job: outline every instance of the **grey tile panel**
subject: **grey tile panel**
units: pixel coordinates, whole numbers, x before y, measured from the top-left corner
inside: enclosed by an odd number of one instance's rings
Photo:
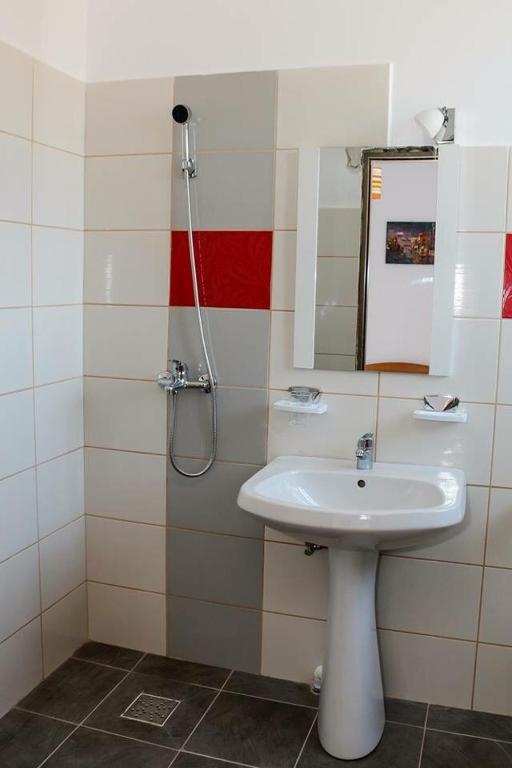
[[[174,529],[167,529],[167,590],[169,594],[232,605],[260,609],[262,601],[263,561],[263,541]]]
[[[167,651],[170,656],[175,656],[202,663],[236,668],[248,672],[259,672],[261,660],[261,611],[215,604],[184,598],[168,597],[168,644]]]
[[[265,464],[266,447],[267,393],[266,389],[243,389],[220,387],[217,389],[218,407],[218,449],[217,456],[219,460],[253,464]],[[209,455],[211,442],[211,406],[210,397],[199,391],[189,390],[178,395],[176,399],[178,411],[175,447],[176,455],[193,458],[205,457]]]
[[[176,77],[174,84],[174,103],[184,103],[192,110],[192,125],[198,150],[261,149],[272,149],[274,144],[276,87],[277,73],[273,71],[250,72]],[[175,123],[173,140],[175,151],[181,146],[181,128]]]
[[[198,176],[192,182],[193,214],[194,230],[271,230],[273,226],[273,179],[274,157],[272,150],[261,152],[233,152],[204,154],[197,158]],[[180,159],[178,155],[173,157],[172,204],[172,229],[183,230],[187,229],[186,193],[180,165]]]
[[[308,685],[281,679],[274,678],[257,674],[252,674],[235,671],[230,677],[225,690],[248,695],[317,708],[319,703],[319,696],[312,693]]]
[[[429,709],[427,727],[440,730],[480,737],[512,742],[512,717],[508,716],[436,705],[432,705]]]
[[[259,466],[230,463],[217,461],[206,474],[198,478],[187,478],[180,475],[169,466],[167,477],[167,524],[174,527],[260,538],[264,537],[264,524],[237,505],[237,498],[240,487],[246,480],[259,470]],[[180,459],[180,464],[187,472],[197,472],[204,464],[204,459]]]
[[[217,379],[220,385],[247,387],[266,387],[268,374],[270,312],[264,310],[213,309],[203,310],[206,332],[210,342]],[[169,358],[186,361],[189,366],[191,374],[205,373],[204,358],[200,342],[196,311],[192,308],[172,308],[170,312],[169,331]]]

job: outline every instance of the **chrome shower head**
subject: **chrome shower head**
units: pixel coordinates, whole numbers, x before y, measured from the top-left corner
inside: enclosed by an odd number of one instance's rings
[[[183,125],[188,124],[191,118],[191,111],[189,107],[182,104],[178,104],[173,107],[172,112],[172,117],[175,122]]]

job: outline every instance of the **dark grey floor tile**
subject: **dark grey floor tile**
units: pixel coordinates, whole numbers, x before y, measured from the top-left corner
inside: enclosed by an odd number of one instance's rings
[[[201,663],[224,667],[233,666],[243,671],[252,672],[259,672],[261,661],[261,611],[217,604],[191,599],[170,596],[167,601],[168,611],[168,654],[174,657],[190,659]]]
[[[139,739],[167,747],[180,748],[217,693],[213,690],[151,675],[134,672],[115,690],[87,721],[86,725],[110,732]],[[162,727],[121,718],[121,715],[132,701],[142,692],[176,700],[180,702],[166,724]]]
[[[438,706],[430,706],[427,724],[428,728],[435,729],[504,741],[512,741],[512,717],[468,710]]]
[[[316,714],[314,710],[282,703],[225,693],[220,695],[187,744],[187,748],[194,752],[231,761],[244,763],[263,768],[292,768],[296,760],[308,731]]]
[[[73,726],[38,715],[34,715],[15,709],[7,713],[0,721],[0,765],[4,768],[32,768],[42,762],[64,739],[72,731]]]
[[[173,758],[174,752],[163,747],[139,742],[119,736],[98,732],[82,727],[75,732],[57,751],[45,765],[45,768],[117,768],[168,768]]]
[[[355,761],[351,760],[340,760],[333,757],[323,750],[315,728],[311,734],[298,764],[298,768],[333,768],[343,764],[360,768],[417,768],[419,759],[423,734],[423,729],[412,726],[392,723],[387,723],[380,743],[372,753]],[[449,768],[448,764],[443,768]]]
[[[494,741],[442,732],[427,731],[424,744],[421,768],[505,768],[512,765],[512,756],[505,751],[500,744]]]
[[[427,709],[427,704],[419,702],[409,701],[399,699],[387,698],[385,702],[386,720],[411,725],[424,726]]]
[[[226,680],[230,670],[223,668],[170,658],[153,655],[148,655],[141,663],[138,668],[137,672],[175,680],[182,682],[202,685],[214,688],[220,688]]]
[[[238,671],[233,673],[227,685],[225,690],[276,700],[318,708],[319,697],[314,695],[306,684]]]
[[[39,713],[61,718],[76,723],[81,722],[123,677],[126,672],[73,659],[70,659],[55,671],[20,702],[20,707]]]
[[[172,768],[228,768],[228,766],[233,766],[233,764],[217,759],[205,757],[199,755],[191,754],[187,752],[182,752],[175,761]]]
[[[262,604],[263,576],[263,541],[222,535],[176,529],[167,529],[167,592],[172,594],[204,601],[260,609]]]
[[[72,655],[76,658],[87,660],[128,670],[133,668],[143,655],[143,653],[138,651],[91,641],[82,646]]]

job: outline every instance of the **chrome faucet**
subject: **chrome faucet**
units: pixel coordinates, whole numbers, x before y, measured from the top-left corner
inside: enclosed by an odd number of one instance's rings
[[[357,470],[371,470],[373,467],[374,439],[373,433],[369,432],[360,437],[357,444],[357,448],[355,453],[357,462]]]
[[[178,360],[172,360],[170,370],[162,372],[158,374],[157,381],[158,385],[165,391],[174,394],[182,389],[193,388],[198,388],[208,394],[211,390],[211,383],[208,375],[204,374],[199,376],[197,380],[191,380],[189,377],[189,370],[187,364]]]

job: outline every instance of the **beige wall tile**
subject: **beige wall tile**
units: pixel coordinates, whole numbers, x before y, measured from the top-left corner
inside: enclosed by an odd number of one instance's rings
[[[84,280],[84,291],[85,301],[92,303],[169,306],[170,238],[168,232],[128,232],[86,232],[86,246]]]
[[[132,648],[150,653],[165,655],[166,619],[165,596],[151,593],[94,583],[89,583],[88,588],[89,630],[90,639],[100,642]]]
[[[80,449],[39,465],[37,469],[37,489],[39,530],[41,538],[46,536],[84,514],[84,451]]]
[[[34,305],[43,305],[81,304],[83,297],[83,259],[84,237],[82,232],[55,228],[34,227],[32,231],[33,274]]]
[[[32,391],[25,391],[11,394],[0,397],[0,422],[2,426],[0,433],[0,478],[10,475],[32,466],[35,460],[34,445],[34,428],[33,395]]]
[[[13,308],[0,310],[0,394],[30,387],[33,383],[32,354],[32,311],[28,308]]]
[[[84,518],[82,517],[55,532],[40,542],[41,593],[43,610],[49,607],[84,582],[86,577],[85,560],[85,531]]]
[[[512,716],[512,689],[510,682],[512,671],[512,648],[508,648],[489,645],[479,644],[477,658],[475,689],[473,707],[477,710]]]
[[[37,616],[40,612],[39,572],[38,548],[35,544],[0,564],[0,641],[4,640]]]
[[[482,604],[480,624],[480,641],[505,645],[512,645],[512,613],[510,609],[512,601],[512,570],[499,569],[486,567],[485,571],[482,598]]]
[[[503,271],[505,241],[503,233],[492,233],[469,232],[458,234],[455,270],[454,315],[461,317],[499,318],[501,314]]]
[[[493,488],[490,495],[489,518],[486,553],[486,565],[512,568],[512,489]]]
[[[37,461],[41,462],[82,447],[84,441],[83,416],[83,385],[82,378],[78,378],[37,388],[34,393],[35,399],[36,446]]]
[[[170,152],[172,147],[172,136],[171,109],[173,101],[173,78],[168,78],[91,83],[87,85],[86,150],[87,155],[114,155]]]
[[[275,230],[273,237],[272,285],[272,310],[293,310],[295,303],[295,269],[296,247],[296,231]]]
[[[473,484],[485,484],[489,482],[493,426],[494,407],[490,405],[464,404],[469,416],[466,424],[449,423],[443,424],[413,420],[412,411],[421,405],[420,401],[381,398],[379,405],[379,415],[377,449],[377,459],[381,461],[414,463],[448,467],[457,467],[465,470],[467,482]]]
[[[39,142],[82,155],[84,154],[85,113],[85,84],[80,81],[41,62],[35,62],[34,71],[34,140]]]
[[[358,438],[364,433],[375,430],[377,403],[376,398],[327,394],[321,399],[328,407],[328,413],[324,416],[311,416],[305,430],[302,425],[290,424],[289,414],[270,408],[269,417],[268,453],[269,459],[280,455],[297,454],[316,456],[325,456],[349,459],[353,458]],[[283,393],[270,390],[270,403],[283,398]]]
[[[0,717],[4,714],[22,698],[32,690],[42,679],[41,626],[40,618],[37,618],[14,635],[0,645]]]
[[[510,450],[510,436],[512,433],[512,406],[498,406],[496,409],[496,416],[492,478],[493,485],[508,487],[512,485],[512,453]]]
[[[388,135],[389,65],[385,64],[304,69],[279,70],[278,82],[277,146],[283,148],[306,146],[377,146],[386,144]]]
[[[86,159],[85,209],[86,213],[86,229],[105,230],[111,229],[128,230],[146,230],[170,229],[171,158],[167,155],[150,155],[146,156],[134,156],[91,158]]]
[[[84,346],[84,374],[95,376],[110,376],[154,380],[156,374],[167,367],[168,309],[152,307],[86,306],[84,312],[85,341]]]
[[[261,670],[263,675],[309,683],[312,681],[314,671],[317,666],[323,663],[326,639],[327,624],[323,621],[263,612],[262,644],[262,665]]]
[[[0,481],[0,530],[3,534],[0,538],[0,562],[4,560],[36,542],[38,538],[37,522],[35,469],[30,469]]]
[[[33,61],[28,55],[2,42],[0,46],[0,102],[2,106],[0,121],[0,130],[27,138],[31,138],[32,126],[32,95]]]
[[[166,449],[166,397],[153,382],[146,382],[123,380],[85,378],[85,443],[89,446],[164,454]]]
[[[500,352],[499,369],[498,392],[497,398],[498,402],[505,404],[512,404],[512,321],[506,320],[501,323],[501,335]]]
[[[384,688],[387,696],[464,708],[469,708],[471,703],[476,643],[390,631],[381,631],[379,635],[383,668]]]
[[[30,251],[31,235],[31,228],[27,225],[0,222],[0,270],[2,278],[0,282],[0,307],[27,306],[31,304],[31,255]]]
[[[274,229],[293,230],[297,229],[297,201],[298,179],[298,151],[277,151],[275,158],[275,181],[274,224]]]
[[[266,541],[265,545],[263,610],[319,619],[327,619],[328,573],[328,556],[327,551],[318,552],[314,557],[305,557],[303,547]]]
[[[143,590],[165,593],[165,531],[163,527],[88,516],[87,521],[87,571],[89,580]]]
[[[82,229],[84,218],[84,162],[82,158],[59,150],[35,144],[34,149],[33,180],[34,193],[33,198],[33,222],[38,225]]]
[[[17,222],[30,222],[31,216],[31,143],[25,140],[5,134],[0,134],[0,219]]]
[[[383,628],[470,640],[477,638],[480,591],[482,572],[480,567],[448,563],[431,562],[405,558],[385,556],[381,558],[378,576],[377,603],[377,613],[378,625]]]
[[[508,147],[464,147],[462,154],[460,203],[459,210],[459,226],[461,230],[505,232],[508,161],[509,152]]]
[[[166,457],[139,453],[89,448],[85,451],[86,459],[86,509],[88,514],[145,523],[165,525],[166,519]]]
[[[81,376],[83,368],[83,311],[81,305],[56,307],[42,307],[34,309],[33,313],[34,333],[34,378],[36,386]]]
[[[87,594],[86,585],[83,584],[42,614],[42,635],[43,647],[44,675],[47,676],[71,656],[75,650],[88,640],[87,613]]]

